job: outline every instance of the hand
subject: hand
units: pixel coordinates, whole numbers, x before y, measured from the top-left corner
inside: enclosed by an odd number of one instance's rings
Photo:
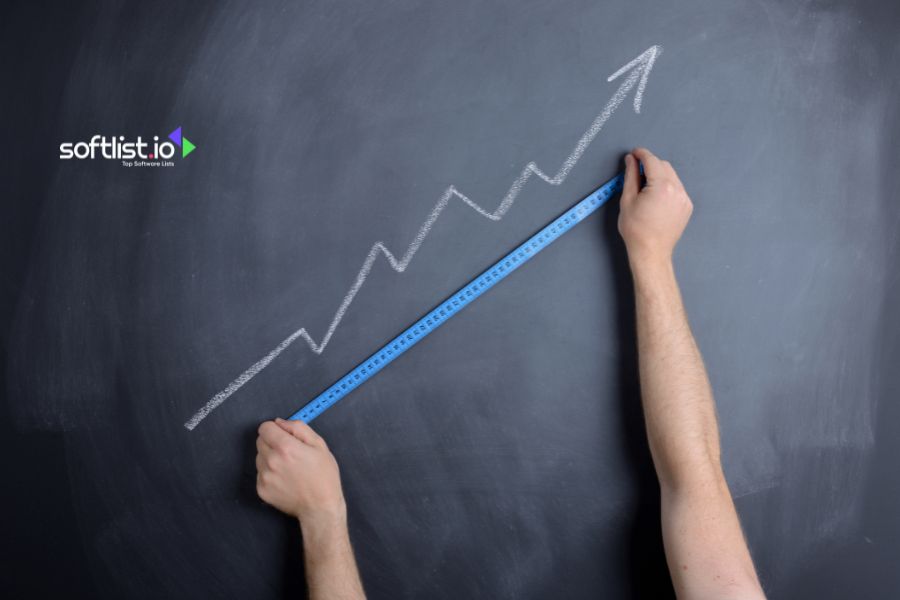
[[[280,510],[299,519],[302,525],[320,521],[327,523],[341,522],[346,519],[346,509],[337,462],[324,441],[311,427],[301,421],[276,420],[262,423],[258,430],[256,466],[258,471],[257,482],[257,493],[262,500]]]
[[[639,267],[647,263],[669,262],[673,251],[687,224],[693,209],[692,203],[670,162],[661,160],[645,148],[638,148],[625,156],[626,168],[618,222],[618,228],[625,242],[632,268]],[[638,159],[643,165],[647,185],[640,189],[640,175],[638,167]]]

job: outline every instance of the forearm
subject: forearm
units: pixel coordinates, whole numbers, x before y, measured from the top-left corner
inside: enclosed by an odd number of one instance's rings
[[[671,261],[632,266],[635,284],[640,372],[645,419],[651,451],[660,483],[663,537],[675,590],[680,598],[762,598],[761,592],[720,462],[718,428],[713,397],[700,352],[690,331]]]
[[[350,542],[345,514],[321,519],[309,519],[301,524],[304,552],[305,568],[310,600],[364,600],[365,596]]]
[[[701,355],[689,327],[671,260],[656,260],[632,264],[635,289],[640,380],[643,405],[649,443],[659,479],[664,491],[692,483],[707,483],[722,476],[719,458],[719,440],[714,401]]]

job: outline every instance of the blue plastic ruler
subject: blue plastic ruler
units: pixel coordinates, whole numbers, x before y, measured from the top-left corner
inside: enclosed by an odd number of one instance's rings
[[[291,420],[300,420],[309,423],[377,373],[480,296],[603,205],[621,190],[624,176],[620,173],[578,203],[449,297],[415,323],[386,344],[290,417]]]

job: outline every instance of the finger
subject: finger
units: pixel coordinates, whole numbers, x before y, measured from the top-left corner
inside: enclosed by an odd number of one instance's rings
[[[644,170],[644,174],[648,182],[665,177],[665,168],[660,159],[651,152],[645,148],[637,148],[631,153],[643,164]]]
[[[258,473],[262,471],[264,467],[264,460],[265,460],[262,454],[257,454],[256,457],[255,462],[256,468]]]
[[[258,453],[263,455],[267,454],[271,451],[271,447],[265,442],[261,436],[258,436],[256,442],[256,446]]]
[[[621,196],[621,202],[627,203],[637,195],[639,190],[639,171],[637,161],[634,156],[629,153],[625,155],[625,170],[622,195]]]
[[[669,174],[669,178],[680,185],[682,185],[679,175],[675,169],[669,161],[663,161]]]
[[[259,475],[259,471],[256,478],[256,489],[258,497],[264,502],[263,496],[263,492],[264,488],[263,489],[260,473]]]
[[[258,432],[264,442],[273,448],[276,448],[292,440],[292,436],[273,421],[266,421],[260,425]]]
[[[324,440],[307,424],[301,420],[286,420],[278,418],[275,422],[281,428],[304,443],[312,445],[320,444],[324,444]]]

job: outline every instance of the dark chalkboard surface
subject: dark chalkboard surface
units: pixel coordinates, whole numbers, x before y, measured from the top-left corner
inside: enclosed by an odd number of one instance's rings
[[[898,4],[886,2],[381,2],[7,3],[0,9],[3,131],[0,325],[4,341],[2,589],[8,597],[175,598],[299,598],[303,576],[297,527],[255,499],[254,438],[259,421],[291,413],[455,289],[616,172],[624,150],[642,144],[671,159],[695,200],[695,215],[676,256],[685,301],[717,395],[726,472],[764,585],[772,598],[889,598],[900,588],[900,474],[896,466],[900,389],[900,159]],[[594,215],[315,422],[340,460],[361,574],[371,598],[656,598],[671,595],[659,534],[657,488],[642,429],[636,374],[631,289],[613,204]],[[557,186],[532,177],[500,220],[490,220],[454,199],[400,274],[381,255],[338,322],[334,317],[376,241],[401,258],[448,186],[493,212],[529,161],[555,174],[625,79],[607,77],[655,45],[660,48],[636,113],[634,85]],[[168,167],[123,166],[121,160],[61,160],[59,145],[99,135],[166,139],[180,125],[197,150]],[[321,350],[298,338],[190,431],[183,424],[231,381],[302,327]]]

